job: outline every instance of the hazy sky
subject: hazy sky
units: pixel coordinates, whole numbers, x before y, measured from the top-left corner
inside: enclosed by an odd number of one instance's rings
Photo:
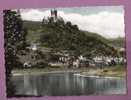
[[[96,7],[82,7],[64,8],[57,8],[58,12],[58,16],[62,16],[65,21],[70,21],[74,24],[77,24],[79,28],[79,29],[88,31],[93,32],[99,33],[101,35],[107,38],[108,38],[125,37],[124,26],[124,10],[123,6],[98,6]],[[43,17],[47,18],[46,17],[50,16],[50,8],[45,8],[43,9],[21,9],[21,11],[22,19],[27,20],[36,21],[40,21],[44,18]]]

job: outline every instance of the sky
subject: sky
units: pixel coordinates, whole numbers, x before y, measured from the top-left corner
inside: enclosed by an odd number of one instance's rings
[[[81,7],[63,8],[56,8],[58,12],[58,16],[62,17],[65,21],[71,21],[73,25],[74,24],[78,25],[79,29],[91,32],[97,33],[105,37],[106,38],[110,38],[125,37],[125,33],[124,16],[124,7],[122,6],[97,6],[91,7],[91,6],[89,7]],[[50,17],[50,12],[51,8],[44,8],[40,9],[22,9],[20,10],[21,14],[23,20],[38,21],[43,21],[41,20],[45,17],[46,19],[49,15]]]

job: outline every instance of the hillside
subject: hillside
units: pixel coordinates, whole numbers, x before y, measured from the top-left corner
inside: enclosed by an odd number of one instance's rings
[[[126,44],[125,39],[126,38],[122,38],[121,37],[114,39],[110,39],[108,43],[112,44],[114,47],[115,47],[122,48],[120,47],[124,48],[125,46],[125,42]]]
[[[104,42],[116,48],[121,48],[125,47],[125,38],[120,37],[116,38],[108,38],[108,39],[103,37],[97,33],[90,32],[86,31],[82,31],[88,36],[92,36],[99,39]]]
[[[41,28],[41,22],[37,21],[28,21],[24,20],[23,22],[23,26],[30,30],[34,30],[33,31],[37,30]]]
[[[41,31],[41,24],[42,26],[41,22],[35,21],[24,21],[24,28],[25,26],[28,30],[28,34],[27,37],[30,42],[35,42],[39,39],[41,34],[42,34]],[[90,32],[86,31],[80,30],[81,32],[86,34],[87,36],[91,36],[97,38],[106,43],[114,47],[120,48],[125,46],[125,39],[120,37],[121,38],[107,39],[103,37],[97,33]]]
[[[59,20],[56,22],[50,21],[50,19],[48,19],[45,24],[45,22],[40,22],[24,21],[24,27],[28,28],[27,41],[31,43],[36,43],[36,42],[41,44],[41,46],[49,48],[53,48],[59,50],[69,50],[73,51],[77,54],[82,54],[86,56],[92,56],[98,54],[98,55],[101,54],[108,55],[113,54],[116,52],[114,48],[112,47],[122,47],[123,45],[123,39],[107,39],[103,37],[96,33],[89,32],[80,30],[78,29],[77,25],[72,25],[72,23],[70,22],[64,22],[63,20]]]

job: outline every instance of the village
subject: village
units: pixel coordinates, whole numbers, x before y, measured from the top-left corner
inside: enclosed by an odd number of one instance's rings
[[[51,66],[64,66],[77,68],[84,67],[96,67],[100,68],[105,67],[114,66],[112,65],[126,64],[126,59],[124,57],[120,57],[104,56],[96,56],[91,59],[89,59],[80,55],[76,57],[74,53],[74,56],[73,54],[71,55],[67,52],[69,51],[64,51],[62,52],[56,52],[54,53],[55,57],[53,58],[54,57],[50,58],[53,60],[51,60],[47,63]],[[28,68],[32,66],[34,62],[37,62],[37,58],[36,56],[38,55],[34,55],[32,54],[30,57],[28,54],[28,57],[24,56],[23,55],[23,59],[21,55],[21,59],[25,60],[21,63],[23,63],[23,67]],[[39,51],[40,47],[39,47],[35,44],[34,44],[29,47],[27,47],[33,54],[34,53],[38,51]],[[45,53],[51,53],[51,50],[50,50],[46,48],[42,49],[42,52]],[[121,52],[124,52],[124,49],[121,48]],[[35,61],[32,61],[33,60]]]

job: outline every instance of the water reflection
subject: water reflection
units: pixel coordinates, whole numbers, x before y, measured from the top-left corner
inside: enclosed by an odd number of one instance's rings
[[[16,95],[25,95],[42,96],[58,96],[75,95],[95,95],[100,94],[98,95],[119,94],[126,94],[126,80],[122,78],[100,78],[86,77],[74,76],[73,73],[50,73],[52,74],[36,75],[32,75],[14,76],[13,79],[14,80],[12,80],[16,87]]]

